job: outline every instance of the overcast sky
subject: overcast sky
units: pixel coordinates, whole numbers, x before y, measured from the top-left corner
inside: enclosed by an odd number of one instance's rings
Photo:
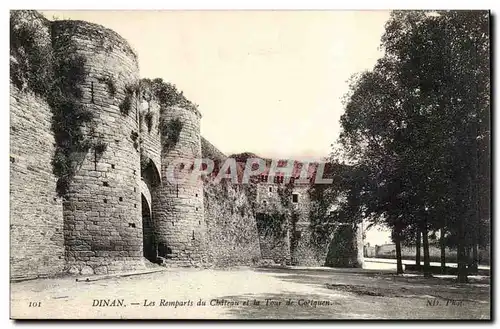
[[[79,19],[101,24],[121,34],[138,53],[141,77],[160,77],[178,86],[189,99],[198,104],[202,115],[202,134],[226,154],[247,151],[270,157],[299,157],[310,156],[318,158],[328,155],[331,143],[335,141],[339,132],[338,120],[343,111],[341,98],[347,91],[347,81],[352,74],[371,68],[381,55],[379,50],[380,38],[389,14],[385,11],[86,11],[43,11],[48,19]]]

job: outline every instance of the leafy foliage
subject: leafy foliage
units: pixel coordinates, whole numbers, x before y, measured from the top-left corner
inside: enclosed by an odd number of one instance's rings
[[[181,131],[183,127],[183,124],[181,120],[177,118],[170,120],[166,122],[164,121],[160,121],[160,126],[159,124],[161,135],[165,137],[166,140],[164,145],[165,149],[169,149],[173,147],[178,143],[180,136]]]
[[[120,112],[125,116],[129,114],[132,108],[132,104],[135,90],[134,91],[133,86],[129,85],[128,84],[125,88],[125,96],[121,103],[119,105]]]
[[[37,20],[27,20],[23,18],[21,12],[15,11],[11,11],[10,24],[10,76],[11,80],[16,87],[21,90],[27,89],[32,91],[39,96],[45,97],[49,91],[51,86],[49,82],[54,80],[53,61],[52,45],[46,38]]]
[[[147,171],[146,170],[147,168],[150,164],[150,158],[146,156],[144,151],[142,147],[141,146],[140,159],[140,164],[141,172]]]
[[[167,82],[165,82],[160,78],[152,79],[142,79],[140,82],[140,86],[143,98],[149,101],[153,99],[157,100],[160,105],[162,111],[172,106],[179,106],[187,108],[197,108],[198,106],[190,101],[184,96],[183,92],[178,90],[176,86]]]
[[[288,227],[287,222],[287,217],[283,212],[275,211],[264,213],[260,213],[257,217],[257,224],[258,232],[263,235],[267,237],[272,237],[275,241],[279,241],[285,237],[287,232]]]
[[[386,31],[382,39],[385,54],[372,71],[362,73],[352,79],[349,93],[345,99],[345,113],[341,118],[342,132],[339,139],[339,155],[332,156],[332,161],[339,163],[349,162],[353,174],[360,175],[363,179],[346,180],[341,192],[348,195],[340,205],[339,213],[351,209],[374,223],[383,223],[392,228],[397,251],[400,243],[413,239],[418,231],[423,232],[424,244],[428,244],[429,231],[442,230],[448,237],[448,241],[456,241],[459,257],[459,281],[466,281],[466,256],[463,249],[483,243],[475,228],[488,226],[479,224],[489,220],[489,41],[488,12],[470,11],[442,11],[434,12],[394,11],[386,27]]]
[[[148,132],[151,132],[153,125],[153,113],[151,112],[146,112],[146,114],[144,116],[145,122],[146,120],[146,125],[148,129]]]
[[[53,111],[53,117],[52,128],[54,132],[57,147],[52,162],[54,173],[58,178],[57,187],[58,192],[61,196],[66,194],[69,183],[73,177],[76,168],[76,164],[81,161],[92,146],[92,142],[82,129],[83,125],[91,125],[93,116],[91,112],[84,107],[80,102],[82,95],[81,89],[79,87],[84,81],[86,73],[84,67],[85,60],[81,57],[67,58],[60,59],[55,68],[55,80],[51,91],[47,96],[47,100]],[[100,144],[96,147],[104,152],[105,148]]]
[[[38,19],[28,20],[19,12],[12,10],[10,24],[11,81],[21,90],[31,91],[41,97],[45,98],[53,113],[52,126],[56,143],[56,148],[52,160],[53,173],[58,179],[56,188],[59,195],[63,196],[67,193],[70,182],[73,177],[78,163],[82,161],[89,149],[94,148],[97,157],[106,151],[106,145],[97,137],[90,137],[93,133],[92,113],[81,104],[82,92],[80,86],[84,83],[87,73],[85,69],[85,59],[81,56],[55,57],[49,35],[44,35]],[[85,125],[91,134],[84,134],[83,129]]]
[[[133,142],[133,145],[136,150],[138,149],[139,145],[139,135],[136,131],[132,131],[130,137]]]

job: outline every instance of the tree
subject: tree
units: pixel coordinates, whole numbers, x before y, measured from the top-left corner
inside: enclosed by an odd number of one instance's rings
[[[478,235],[474,233],[479,225],[480,212],[478,208],[479,189],[489,189],[489,184],[482,184],[489,176],[484,174],[489,155],[489,27],[488,13],[477,11],[442,11],[433,13],[415,13],[399,12],[394,14],[387,27],[383,42],[390,56],[397,58],[402,64],[405,75],[405,89],[418,91],[421,106],[431,110],[426,116],[432,119],[429,134],[435,140],[429,153],[437,160],[428,170],[436,179],[434,186],[439,193],[428,193],[433,211],[442,201],[456,209],[449,217],[447,223],[439,226],[449,226],[458,236],[457,243],[459,259],[459,281],[464,282],[467,278],[465,249],[473,245],[477,245]],[[483,176],[479,175],[479,162],[483,161]]]
[[[466,248],[473,248],[480,243],[477,231],[489,217],[489,42],[488,12],[453,12],[395,11],[386,25],[386,31],[382,39],[385,55],[370,72],[364,72],[353,79],[345,103],[345,113],[341,118],[342,131],[339,140],[343,155],[349,162],[366,168],[367,182],[360,191],[359,206],[373,222],[381,221],[394,230],[393,236],[398,250],[400,242],[415,238],[415,230],[422,232],[424,252],[424,274],[429,276],[429,232],[440,230],[454,236],[458,250],[459,282],[467,282],[467,266]],[[476,266],[477,252],[473,252]],[[354,192],[354,187],[343,187]]]

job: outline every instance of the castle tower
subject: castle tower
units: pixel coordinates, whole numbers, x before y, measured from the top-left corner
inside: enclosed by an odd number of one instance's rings
[[[206,226],[203,213],[204,209],[203,182],[199,179],[194,180],[186,179],[189,175],[194,159],[201,158],[200,120],[201,116],[200,112],[192,106],[175,106],[162,109],[160,117],[160,126],[162,141],[161,168],[161,185],[153,195],[153,219],[157,241],[158,256],[182,265],[192,266],[205,262]],[[177,183],[169,179],[168,170],[173,169],[169,166],[182,159],[184,160],[184,164],[177,164],[176,169],[178,178],[185,181]]]
[[[26,278],[52,275],[62,272],[64,265],[64,250],[62,201],[56,192],[56,177],[53,173],[51,161],[55,151],[55,142],[51,127],[53,115],[49,105],[44,97],[33,92],[27,82],[33,72],[16,67],[26,59],[26,53],[19,54],[15,35],[30,32],[36,42],[36,49],[41,54],[51,53],[50,21],[35,11],[11,11],[11,36],[14,35],[11,45],[10,126],[10,259],[11,278]],[[41,84],[46,83],[41,74],[36,77]],[[50,61],[48,56],[42,60]],[[28,60],[29,66],[34,65]],[[41,60],[38,65],[44,65]]]
[[[137,106],[137,86],[139,74],[136,54],[124,39],[114,32],[101,26],[81,21],[54,21],[52,25],[52,39],[56,58],[74,59],[77,64],[82,58],[85,74],[83,81],[76,82],[83,93],[80,104],[94,115],[91,122],[84,127],[84,134],[89,138],[91,145],[90,149],[74,159],[75,175],[69,182],[63,206],[64,212],[64,233],[67,265],[71,273],[96,274],[139,268],[143,267],[143,239],[141,217],[141,199],[139,190],[140,170],[139,145],[138,134],[139,130]]]

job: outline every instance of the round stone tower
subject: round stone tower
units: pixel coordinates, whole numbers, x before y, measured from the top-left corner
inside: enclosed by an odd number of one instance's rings
[[[206,259],[206,226],[203,213],[204,209],[203,183],[201,179],[190,179],[195,159],[201,159],[201,148],[200,125],[201,113],[193,106],[175,106],[162,109],[160,117],[160,130],[162,146],[161,163],[161,186],[157,188],[153,196],[153,220],[156,237],[158,255],[168,262],[174,262],[180,265],[195,266],[205,263]],[[176,181],[172,181],[169,171],[175,173]]]
[[[79,81],[78,86],[82,91],[81,103],[85,109],[93,114],[92,122],[84,127],[84,133],[92,144],[89,151],[84,154],[75,154],[74,163],[76,167],[75,175],[70,181],[63,201],[65,252],[68,269],[71,273],[92,274],[102,274],[110,272],[135,269],[143,267],[143,240],[141,216],[141,200],[138,185],[140,179],[139,124],[137,100],[139,72],[136,54],[124,39],[116,33],[101,26],[81,21],[54,21],[52,27],[52,40],[56,58],[83,59],[85,75],[83,82]]]
[[[11,39],[10,128],[10,260],[11,278],[25,278],[58,274],[64,269],[64,252],[62,200],[56,193],[57,177],[53,174],[51,162],[55,149],[55,142],[52,130],[52,110],[44,97],[36,94],[28,84],[26,75],[35,74],[35,71],[46,64],[43,60],[35,63],[27,61],[32,70],[19,69],[18,65],[26,59],[26,52],[19,53],[19,40],[17,36],[29,32],[39,54],[50,54],[51,50],[50,22],[36,11],[12,10],[10,14],[11,22]],[[41,79],[39,74],[37,82],[47,83]],[[47,56],[44,60],[48,62],[51,58]]]

